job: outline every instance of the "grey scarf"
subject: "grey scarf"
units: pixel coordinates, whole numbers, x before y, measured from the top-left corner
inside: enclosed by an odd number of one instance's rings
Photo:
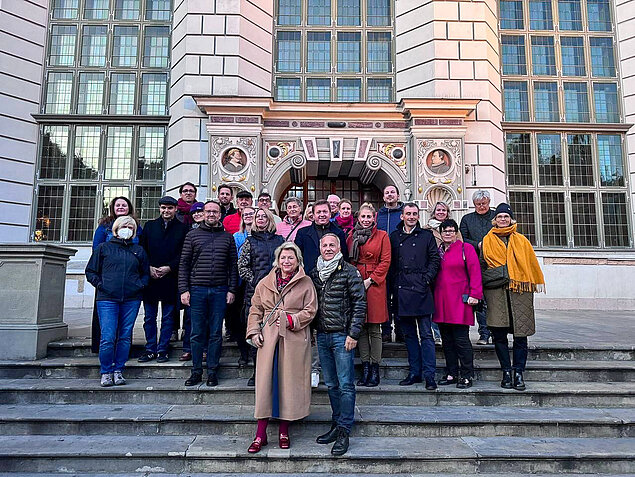
[[[328,280],[332,273],[335,271],[340,260],[343,256],[341,252],[338,252],[332,260],[325,261],[322,256],[318,257],[317,264],[317,269],[321,280],[324,284]]]

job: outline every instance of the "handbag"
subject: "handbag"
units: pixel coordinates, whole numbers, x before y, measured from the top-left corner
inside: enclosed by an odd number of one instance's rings
[[[486,289],[496,289],[501,288],[509,284],[509,277],[508,270],[506,264],[498,267],[488,268],[482,271],[482,277],[483,287]]]
[[[266,319],[261,322],[259,326],[259,333],[262,333],[262,331],[265,326],[269,321],[278,307],[281,303],[282,302],[285,295],[282,295],[275,305],[274,306],[269,314]],[[252,338],[250,338],[245,341],[251,346],[257,348],[257,347],[253,342]],[[269,324],[273,324],[273,321],[272,323]]]

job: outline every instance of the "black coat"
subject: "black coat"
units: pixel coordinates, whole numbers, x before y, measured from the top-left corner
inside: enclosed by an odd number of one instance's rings
[[[150,278],[148,257],[142,247],[136,244],[114,237],[110,241],[102,243],[93,251],[85,270],[87,279],[96,289],[96,301],[112,301],[121,302],[142,299],[142,291],[148,284]]]
[[[249,242],[250,252],[250,266],[253,276],[253,280],[246,285],[245,300],[250,300],[254,293],[256,285],[270,272],[273,267],[273,263],[275,256],[275,250],[285,242],[282,236],[269,232],[260,232],[252,229],[251,235],[245,240]]]
[[[472,245],[480,256],[480,249],[478,245],[493,226],[492,221],[495,215],[494,209],[490,209],[486,214],[478,214],[474,212],[464,215],[461,220],[459,228],[464,242]]]
[[[389,274],[391,278],[392,291],[396,299],[396,311],[399,316],[420,316],[434,313],[434,306],[432,286],[440,265],[440,259],[434,236],[429,230],[422,229],[418,223],[414,230],[409,234],[403,231],[403,221],[390,236],[392,256]]]
[[[320,255],[319,242],[319,235],[316,224],[311,225],[311,226],[300,228],[296,234],[295,243],[301,250],[303,257],[305,273],[308,275],[317,264],[317,260]],[[333,233],[339,237],[340,241],[341,251],[345,261],[349,260],[345,233],[333,223],[329,222],[328,227],[325,233]]]
[[[342,257],[338,266],[324,284],[320,278],[316,267],[309,273],[318,294],[318,309],[317,314],[311,326],[322,332],[344,332],[353,339],[357,340],[359,336],[366,319],[367,302],[365,288],[360,274],[356,267],[346,262]]]
[[[165,229],[163,218],[160,217],[146,223],[144,227],[144,233],[140,240],[140,245],[145,249],[151,267],[169,266],[171,270],[168,274],[159,279],[150,279],[150,283],[144,292],[144,300],[153,301],[157,300],[169,303],[178,303],[178,270],[181,252],[185,238],[189,230],[187,225],[175,219],[171,220]]]
[[[221,205],[221,223],[227,215],[229,215],[233,214],[237,212],[237,210],[234,206],[232,202],[231,204],[231,201],[227,207]]]

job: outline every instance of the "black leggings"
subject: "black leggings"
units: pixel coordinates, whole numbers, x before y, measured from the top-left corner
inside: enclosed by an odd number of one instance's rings
[[[446,364],[446,374],[457,378],[459,377],[473,379],[474,375],[473,358],[473,352],[472,345],[469,338],[469,326],[456,324],[438,323],[439,329],[441,334],[443,351],[445,356]],[[459,362],[460,364],[460,375],[459,372]]]

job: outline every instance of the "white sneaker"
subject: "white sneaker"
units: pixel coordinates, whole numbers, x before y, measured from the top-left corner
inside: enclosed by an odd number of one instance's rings
[[[125,385],[126,383],[126,381],[124,377],[123,376],[121,371],[115,371],[114,374],[114,385]]]
[[[319,372],[315,372],[315,371],[311,373],[311,387],[313,388],[317,388],[319,384]]]
[[[109,373],[106,373],[101,375],[101,379],[100,383],[102,387],[108,387],[113,386],[113,374]]]

